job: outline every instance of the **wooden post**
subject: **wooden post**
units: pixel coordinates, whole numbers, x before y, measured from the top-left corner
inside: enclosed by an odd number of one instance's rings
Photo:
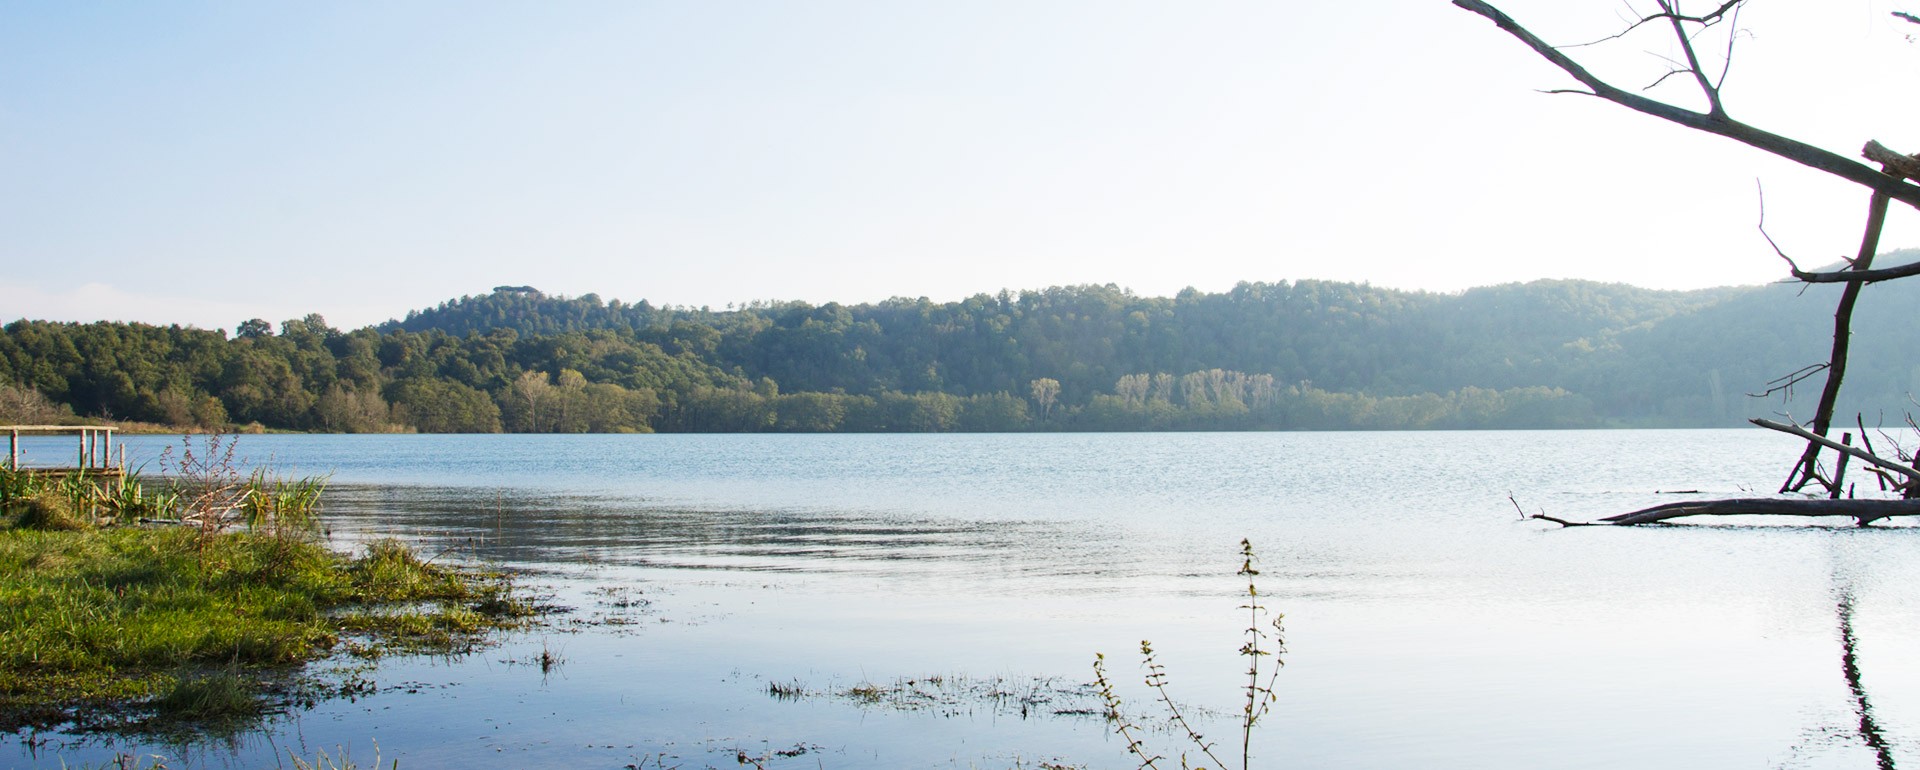
[[[15,429],[10,431],[9,450],[9,469],[13,471],[17,471],[19,466],[19,431]]]
[[[1830,499],[1840,499],[1844,488],[1843,483],[1844,477],[1851,455],[1843,451],[1839,455],[1836,465],[1829,496]],[[1841,442],[1843,446],[1851,446],[1852,433],[1843,431]]]

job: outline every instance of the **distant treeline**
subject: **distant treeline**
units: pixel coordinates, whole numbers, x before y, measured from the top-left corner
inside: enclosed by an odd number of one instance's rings
[[[721,311],[546,295],[524,285],[454,300],[379,327],[342,332],[315,315],[273,325],[257,318],[226,332],[139,324],[17,321],[0,334],[0,411],[36,393],[81,415],[169,424],[345,432],[902,431],[1385,429],[1737,424],[1742,417],[1798,408],[1795,402],[1743,398],[1773,378],[1824,358],[1832,292],[1780,286],[1671,293],[1572,280],[1513,284],[1450,294],[1396,291],[1344,282],[1244,283],[1227,292],[1143,298],[1109,285],[973,296],[955,303],[903,298],[865,305],[758,303]],[[1898,414],[1916,377],[1914,327],[1902,318],[1918,296],[1896,283],[1870,288],[1858,314],[1850,405]]]

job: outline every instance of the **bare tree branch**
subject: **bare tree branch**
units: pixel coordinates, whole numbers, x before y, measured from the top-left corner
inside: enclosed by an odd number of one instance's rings
[[[1791,434],[1818,445],[1846,454],[1907,477],[1915,482],[1920,482],[1920,471],[1893,461],[1881,458],[1857,448],[1845,445],[1797,426],[1759,418],[1754,418],[1750,422],[1761,427]]]
[[[1676,75],[1687,74],[1687,69],[1676,67],[1663,74],[1653,82],[1641,89],[1643,91],[1650,91],[1665,82],[1667,79]]]
[[[1885,173],[1912,178],[1920,178],[1920,156],[1904,155],[1885,146],[1875,140],[1869,140],[1862,150],[1862,156],[1868,159],[1883,164]]]
[[[1807,365],[1793,372],[1768,382],[1768,389],[1760,393],[1747,393],[1747,397],[1758,398],[1763,398],[1785,391],[1790,399],[1792,389],[1799,383],[1828,368],[1828,363]]]
[[[1757,227],[1762,236],[1779,257],[1788,263],[1790,271],[1796,272],[1800,269],[1796,262],[1783,251],[1767,231],[1765,222],[1766,210],[1764,195],[1764,185],[1756,178],[1756,188],[1758,212],[1758,222]]]
[[[1732,119],[1722,113],[1699,113],[1623,90],[1599,78],[1559,49],[1547,43],[1484,0],[1453,0],[1454,5],[1482,16],[1529,47],[1537,54],[1590,89],[1595,96],[1645,114],[1708,133],[1723,136],[1775,155],[1856,183],[1913,207],[1920,208],[1920,187],[1828,150],[1775,134]]]
[[[1728,34],[1726,49],[1723,54],[1723,59],[1721,71],[1714,83],[1714,88],[1716,92],[1722,88],[1730,74],[1735,44],[1740,34],[1738,18],[1740,10],[1745,6],[1735,3],[1729,3],[1734,6],[1731,21],[1733,28]]]
[[[1833,272],[1813,272],[1793,269],[1792,274],[1795,279],[1807,283],[1850,283],[1863,284],[1874,283],[1916,275],[1920,275],[1920,261],[1890,268],[1863,270],[1848,270]]]
[[[1860,260],[1872,258],[1865,256],[1847,260],[1850,269],[1831,272],[1803,271],[1789,258],[1790,272],[1794,278],[1805,283],[1845,283],[1855,285],[1873,283],[1920,274],[1920,262],[1883,269],[1868,269],[1871,265]],[[1893,176],[1920,177],[1920,158],[1902,154],[1888,148],[1876,141],[1869,141],[1862,150],[1863,157],[1882,163],[1886,173]],[[1872,243],[1863,243],[1862,249],[1877,248],[1878,225],[1870,212],[1869,230],[1873,237]],[[1884,220],[1884,209],[1877,215]]]
[[[1659,5],[1670,14],[1671,27],[1685,57],[1687,69],[1694,77],[1696,82],[1709,104],[1709,116],[1718,119],[1725,119],[1727,116],[1718,91],[1710,81],[1701,67],[1690,36],[1684,25],[1684,21],[1676,15],[1673,7],[1668,0],[1658,0]]]
[[[1845,285],[1837,305],[1827,379],[1811,423],[1812,433],[1823,437],[1827,434],[1849,360],[1852,314],[1864,283],[1850,282]],[[1865,272],[1870,270],[1878,248],[1890,201],[1886,194],[1876,191],[1870,197],[1868,216],[1856,256],[1849,263],[1848,272]],[[1797,490],[1812,481],[1819,480],[1831,490],[1837,488],[1837,481],[1827,482],[1817,474],[1817,463],[1821,442],[1810,441],[1794,471],[1780,491]]]
[[[1713,11],[1705,15],[1692,17],[1684,16],[1675,16],[1680,20],[1709,25],[1719,20],[1731,11],[1737,16],[1738,8],[1744,4],[1745,0],[1728,0]]]
[[[1744,4],[1745,0],[1728,0],[1714,11],[1704,15],[1695,17],[1684,16],[1665,11],[1638,17],[1624,29],[1614,34],[1588,42],[1558,46],[1560,48],[1573,48],[1588,47],[1623,38],[1634,31],[1645,25],[1674,17],[1685,22],[1699,23],[1705,26],[1710,26],[1718,21],[1729,12]]]

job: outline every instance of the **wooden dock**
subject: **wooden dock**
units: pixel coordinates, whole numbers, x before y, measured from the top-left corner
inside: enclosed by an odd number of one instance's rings
[[[10,471],[26,471],[56,475],[86,475],[113,478],[124,477],[126,472],[125,446],[113,444],[114,427],[107,426],[0,425],[9,437],[9,449],[6,468]],[[23,462],[22,435],[50,435],[72,434],[78,437],[78,445],[73,464],[40,465]]]

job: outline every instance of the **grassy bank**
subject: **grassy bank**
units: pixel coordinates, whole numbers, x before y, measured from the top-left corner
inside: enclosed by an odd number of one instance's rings
[[[51,492],[13,500],[0,527],[0,729],[66,726],[79,729],[135,725],[192,725],[221,720],[256,718],[291,701],[310,699],[327,685],[300,678],[301,664],[342,652],[371,657],[392,651],[452,654],[471,648],[486,632],[520,623],[529,613],[502,576],[473,573],[425,563],[397,541],[376,542],[355,556],[331,551],[300,527],[252,526],[218,530],[177,525],[139,526],[62,510],[64,497]]]

